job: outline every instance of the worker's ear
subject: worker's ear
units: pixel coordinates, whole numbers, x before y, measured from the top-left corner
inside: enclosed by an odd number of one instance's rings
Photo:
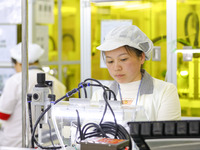
[[[22,70],[22,64],[17,62],[16,61],[15,68],[16,72],[21,72]]]
[[[144,64],[145,60],[145,53],[143,52],[141,56],[141,64]]]

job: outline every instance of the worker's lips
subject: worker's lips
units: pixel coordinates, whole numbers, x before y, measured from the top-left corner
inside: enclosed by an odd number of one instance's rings
[[[124,74],[119,74],[114,76],[117,78],[121,78],[125,76]]]

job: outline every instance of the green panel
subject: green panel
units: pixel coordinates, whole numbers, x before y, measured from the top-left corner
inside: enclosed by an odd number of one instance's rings
[[[100,68],[100,52],[96,48],[100,43],[101,21],[104,20],[111,20],[109,19],[115,20],[128,19],[132,20],[133,24],[138,26],[154,43],[155,46],[161,46],[161,61],[146,61],[144,67],[152,76],[164,80],[165,78],[166,68],[167,64],[166,59],[166,0],[158,1],[151,1],[145,0],[147,1],[130,1],[112,2],[92,3],[92,17],[91,15],[92,23],[92,31],[91,35],[92,39],[92,77],[98,79],[105,80],[109,80],[113,79],[109,75],[107,69]]]
[[[193,53],[189,52],[193,49],[198,49],[200,44],[199,43],[199,24],[200,10],[199,12],[200,6],[200,1],[196,0],[186,0],[184,1],[178,1],[177,6],[177,37],[178,41],[177,45],[177,49],[183,49],[185,45],[186,46],[190,46],[192,48],[188,52],[187,56],[192,55],[192,57],[186,61],[187,60],[185,59],[190,57],[186,57],[186,54],[178,53],[177,58],[177,86],[181,104],[182,110],[182,116],[200,116],[200,86],[199,88],[200,82],[199,80],[200,76],[200,53],[191,54]]]
[[[78,0],[74,0],[72,1],[70,0],[66,0],[62,2],[61,12],[62,14],[62,61],[80,60],[80,1]],[[58,59],[58,9],[57,2],[55,2],[54,13],[54,24],[49,25],[49,61],[57,61]]]
[[[49,29],[49,50],[48,57],[50,62],[53,62],[58,65],[55,65],[51,65],[50,68],[58,71],[58,67],[59,64],[62,68],[62,82],[66,85],[67,89],[67,91],[71,90],[77,87],[80,82],[80,64],[70,64],[71,62],[69,61],[75,61],[79,62],[80,60],[80,0],[66,0],[62,1],[61,11],[62,35],[62,43],[61,48],[62,46],[61,55],[61,60],[62,61],[58,60],[59,56],[58,49],[58,2],[59,1],[55,0],[54,7],[54,23],[48,25]],[[58,78],[58,73],[54,75],[54,76]],[[73,96],[77,97],[77,94]],[[69,65],[64,65],[67,63]]]

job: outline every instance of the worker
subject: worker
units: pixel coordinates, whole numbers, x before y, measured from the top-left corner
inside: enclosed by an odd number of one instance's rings
[[[181,110],[179,98],[176,86],[174,84],[170,83],[154,78],[143,69],[142,67],[145,62],[145,60],[149,60],[151,58],[151,54],[153,47],[153,43],[137,26],[133,25],[124,25],[113,29],[106,35],[104,42],[96,48],[101,51],[107,67],[109,73],[114,80],[110,86],[109,86],[111,90],[113,90],[117,97],[117,100],[120,100],[124,105],[131,106],[143,106],[145,115],[144,120],[156,121],[161,120],[181,120]],[[103,100],[102,94],[103,90],[98,90],[93,93],[92,100]]]
[[[1,138],[0,146],[18,147],[22,147],[22,62],[21,43],[19,43],[10,50],[11,57],[13,64],[14,62],[14,67],[16,71],[16,74],[15,74],[8,79],[5,84],[2,94],[0,98],[0,119],[3,120],[2,126],[3,130],[0,136]],[[31,93],[34,87],[37,83],[37,73],[44,73],[40,67],[39,64],[39,58],[43,55],[44,51],[39,45],[30,43],[28,45],[28,61],[29,65],[28,76],[29,81],[28,82],[28,93]],[[54,93],[57,99],[65,95],[66,91],[66,87],[58,80],[54,77],[46,73],[46,80],[50,80],[53,81],[53,87]]]

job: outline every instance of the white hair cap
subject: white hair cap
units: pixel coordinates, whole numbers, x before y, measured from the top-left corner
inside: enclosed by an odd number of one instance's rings
[[[145,54],[145,59],[148,60],[151,58],[151,53],[153,48],[153,44],[151,40],[136,26],[134,25],[122,25],[124,26],[120,26],[113,29],[105,36],[105,40],[104,41],[101,45],[97,47],[98,50],[105,51],[110,51],[123,46],[127,45],[131,47],[135,48],[144,52]]]
[[[38,44],[28,43],[28,63],[33,63],[37,61],[42,56],[44,52],[44,48],[43,50]],[[20,43],[10,49],[10,53],[12,58],[13,58],[14,60],[15,58],[18,63],[22,63],[22,58],[20,57],[22,57],[21,53],[22,53],[21,47],[22,43]]]

